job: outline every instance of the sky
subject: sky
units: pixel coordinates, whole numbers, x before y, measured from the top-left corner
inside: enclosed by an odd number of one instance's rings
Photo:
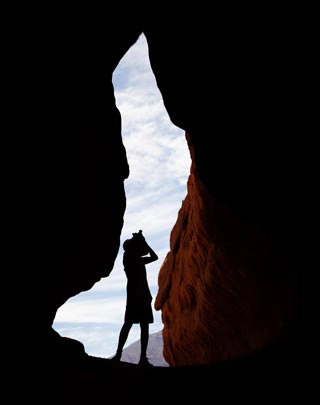
[[[126,279],[122,264],[122,243],[141,228],[147,241],[159,256],[158,260],[146,266],[149,286],[153,297],[153,306],[158,289],[158,273],[169,249],[170,232],[176,221],[178,212],[187,193],[187,180],[189,175],[191,162],[189,152],[183,131],[172,124],[165,109],[148,60],[148,49],[145,37],[141,35],[137,42],[133,45],[122,59],[113,75],[116,103],[122,117],[122,134],[130,169],[130,176],[125,181],[127,204],[121,236],[121,246],[113,269],[109,277],[101,279],[92,289],[69,299],[65,304],[58,309],[53,325],[54,329],[62,336],[73,338],[83,343],[87,354],[97,357],[109,358],[115,354],[119,333],[124,320],[126,297]],[[154,323],[150,325],[150,334],[162,330],[161,311],[154,310]],[[140,338],[140,325],[134,324],[130,332],[125,348]]]

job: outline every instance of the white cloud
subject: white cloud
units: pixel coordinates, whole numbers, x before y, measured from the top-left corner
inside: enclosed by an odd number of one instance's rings
[[[108,322],[117,324],[121,324],[123,321],[125,302],[125,297],[112,295],[111,297],[101,298],[97,298],[93,297],[89,299],[81,299],[81,298],[69,300],[68,304],[63,305],[59,310],[59,316],[55,321],[62,322],[75,323],[79,322],[98,323]]]

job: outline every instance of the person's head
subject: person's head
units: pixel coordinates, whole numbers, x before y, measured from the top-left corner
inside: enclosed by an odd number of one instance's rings
[[[124,241],[123,246],[124,251],[134,253],[140,256],[143,256],[148,254],[148,247],[144,237],[142,233],[142,230],[138,230],[140,231],[136,233],[132,233],[133,237]]]

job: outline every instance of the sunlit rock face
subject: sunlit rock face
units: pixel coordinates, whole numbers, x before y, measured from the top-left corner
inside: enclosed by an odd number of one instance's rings
[[[170,365],[180,365],[212,363],[247,354],[268,344],[281,334],[286,326],[292,319],[295,280],[288,266],[288,262],[279,255],[269,237],[259,223],[242,219],[227,206],[218,201],[205,187],[197,174],[193,162],[188,182],[188,194],[183,202],[170,238],[170,250],[160,270],[159,277],[159,290],[155,303],[155,308],[162,311],[164,348],[164,357]]]

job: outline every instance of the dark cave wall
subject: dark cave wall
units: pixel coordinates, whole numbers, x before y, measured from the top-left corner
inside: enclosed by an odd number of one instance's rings
[[[25,261],[32,268],[26,277],[27,295],[20,316],[33,325],[38,336],[50,329],[57,310],[68,298],[87,290],[111,271],[118,252],[125,208],[124,181],[130,174],[121,136],[121,117],[116,107],[111,76],[122,57],[142,32],[146,35],[151,65],[172,123],[187,132],[193,165],[188,184],[188,192],[171,235],[170,250],[159,274],[159,290],[156,307],[163,312],[165,355],[169,364],[184,364],[225,359],[264,345],[280,332],[296,310],[291,305],[296,280],[308,292],[316,267],[316,239],[310,236],[318,233],[318,201],[316,186],[319,182],[318,156],[313,128],[317,128],[315,109],[312,99],[316,66],[311,38],[315,38],[312,24],[295,25],[300,13],[287,19],[287,10],[263,10],[254,21],[245,10],[208,10],[149,10],[144,14],[139,6],[114,5],[108,14],[91,9],[65,10],[63,17],[53,12],[44,25],[20,37],[15,52],[20,56],[12,73],[16,86],[9,94],[18,94],[19,108],[13,113],[13,122],[17,122],[12,147],[18,180],[27,183],[16,194],[16,226],[22,239],[15,247],[24,261],[19,267],[25,270]],[[19,67],[21,58],[30,61],[22,77]],[[26,129],[32,129],[30,137],[25,136]],[[54,28],[59,20],[59,32]]]
[[[318,73],[317,10],[308,5],[249,5],[194,4],[175,9],[164,4],[118,3],[95,6],[78,4],[74,7],[18,5],[5,5],[3,57],[4,117],[3,152],[5,181],[2,185],[5,204],[6,237],[4,242],[9,258],[3,273],[13,275],[6,287],[5,301],[18,302],[13,309],[17,333],[9,331],[11,363],[9,396],[31,394],[31,403],[92,403],[113,402],[150,403],[150,392],[157,393],[152,400],[158,403],[199,402],[266,404],[291,402],[312,403],[318,394],[314,374],[318,344],[317,327],[318,307],[320,172],[318,145]],[[122,57],[143,31],[146,35],[151,65],[172,123],[187,132],[192,161],[188,190],[170,237],[170,250],[160,270],[156,309],[161,310],[164,322],[164,355],[170,365],[210,363],[203,366],[170,367],[141,370],[135,365],[115,365],[108,360],[88,358],[81,343],[52,334],[52,324],[56,311],[68,298],[87,290],[112,270],[118,250],[125,209],[124,181],[130,174],[121,138],[121,118],[115,104],[111,75]],[[273,341],[270,352],[253,350]],[[16,285],[24,292],[17,297]],[[218,361],[238,357],[234,362]],[[252,351],[252,356],[237,357]]]
[[[46,263],[45,275],[48,280],[42,287],[32,286],[34,295],[42,305],[32,315],[40,326],[39,318],[46,328],[51,326],[58,308],[71,297],[89,289],[103,277],[107,277],[112,270],[118,253],[126,203],[124,183],[130,172],[121,132],[121,116],[115,102],[112,75],[115,68],[125,53],[141,34],[141,28],[138,23],[128,23],[129,16],[123,15],[123,22],[126,27],[115,36],[116,21],[109,22],[102,10],[84,9],[80,7],[68,14],[68,7],[63,18],[56,17],[60,22],[58,34],[50,33],[34,40],[34,59],[38,59],[37,50],[43,49],[42,58],[47,69],[30,73],[30,80],[34,79],[33,92],[37,95],[41,90],[41,82],[46,83],[46,95],[42,96],[46,102],[38,108],[39,123],[45,128],[45,134],[35,132],[32,139],[45,146],[37,174],[32,180],[36,183],[37,195],[42,196],[33,217],[38,251],[44,261],[34,268],[39,280],[44,272],[42,263]],[[54,12],[48,22],[48,29],[55,18]],[[120,12],[115,5],[113,12]],[[51,74],[50,79],[46,80],[47,74]],[[35,163],[41,159],[37,155]],[[34,206],[29,215],[35,211]]]
[[[188,183],[188,194],[182,205],[170,237],[170,250],[160,270],[159,287],[155,308],[161,310],[164,324],[163,334],[165,359],[171,365],[199,364],[205,362],[216,362],[247,354],[269,344],[285,339],[300,348],[299,339],[305,342],[308,322],[315,314],[314,268],[317,261],[316,235],[319,224],[319,196],[316,190],[319,183],[319,161],[312,124],[316,126],[312,96],[316,74],[312,40],[314,25],[296,27],[293,21],[300,18],[296,10],[285,11],[280,7],[275,15],[270,8],[255,18],[244,10],[219,10],[215,16],[211,14],[198,21],[196,12],[189,21],[202,22],[196,25],[198,31],[180,27],[182,31],[175,32],[170,23],[164,35],[159,36],[161,22],[147,26],[146,35],[149,47],[150,61],[171,120],[186,131],[192,158],[192,168]]]

